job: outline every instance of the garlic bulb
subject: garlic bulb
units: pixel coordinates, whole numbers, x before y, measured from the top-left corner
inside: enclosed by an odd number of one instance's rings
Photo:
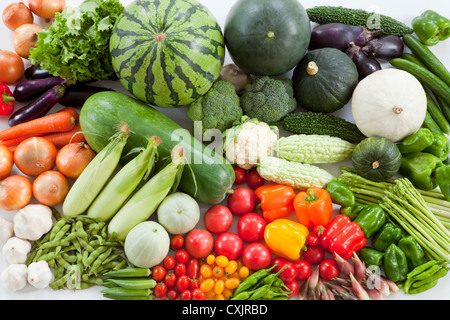
[[[27,266],[24,264],[11,264],[1,273],[0,277],[6,289],[10,291],[17,291],[22,289],[26,286],[27,282]]]
[[[0,242],[5,242],[10,238],[13,236],[14,232],[13,227],[13,223],[12,221],[1,218],[0,219]]]
[[[52,212],[50,207],[44,205],[38,204],[30,204],[21,209],[14,217],[14,232],[17,237],[24,239],[35,241],[42,237],[45,233],[49,232],[53,225]]]
[[[27,277],[28,283],[36,288],[41,289],[47,287],[51,282],[53,278],[53,274],[49,266],[47,261],[40,261],[31,263],[28,267],[27,273]]]
[[[31,244],[29,241],[15,237],[10,237],[4,245],[2,249],[3,254],[7,261],[11,264],[22,264],[26,262],[28,253],[31,251]]]

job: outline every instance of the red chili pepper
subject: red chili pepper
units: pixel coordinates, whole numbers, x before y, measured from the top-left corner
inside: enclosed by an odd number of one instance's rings
[[[261,208],[263,212],[263,216],[266,221],[271,222],[277,219],[285,218],[289,215],[294,212],[293,201],[295,197],[295,192],[293,188],[289,186],[276,184],[271,184],[265,185],[255,190],[255,193],[259,200],[261,200]]]
[[[322,233],[320,240],[320,244],[323,248],[328,250],[333,253],[336,253],[346,260],[350,259],[352,257],[353,253],[358,251],[366,245],[366,239],[364,233],[358,224],[350,220],[347,216],[337,215],[333,219]]]
[[[14,100],[15,100],[11,91],[7,85],[1,84],[0,85],[0,92],[1,96],[0,103],[0,116],[7,116],[11,115],[14,109]]]

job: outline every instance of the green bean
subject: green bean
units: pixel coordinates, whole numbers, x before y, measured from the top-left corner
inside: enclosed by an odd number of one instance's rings
[[[62,253],[61,255],[63,259],[69,263],[73,264],[77,262],[77,258],[76,255],[71,255],[67,253]]]
[[[434,287],[438,284],[438,280],[434,280],[434,281],[429,282],[426,284],[420,287],[409,290],[409,294],[416,294],[424,292]]]
[[[114,253],[112,254],[106,259],[102,262],[102,265],[104,265],[120,257],[121,259],[121,254],[119,253]]]
[[[103,279],[100,278],[95,276],[90,276],[86,274],[83,274],[81,278],[82,281],[92,283],[98,285],[102,285],[103,283]]]
[[[62,239],[64,240],[60,240],[54,239],[56,240],[49,241],[45,243],[42,244],[39,248],[43,250],[52,248],[62,246],[60,247],[65,247],[70,245],[70,240]]]
[[[126,269],[121,269],[108,272],[104,274],[105,276],[114,277],[147,277],[151,275],[151,269],[143,268],[124,268]]]
[[[112,288],[108,288],[101,291],[101,292],[105,294],[109,294],[118,296],[129,297],[149,296],[152,292],[150,289],[131,289],[119,287],[114,287]]]
[[[67,269],[72,265],[66,261],[62,256],[57,256],[55,259],[58,264],[64,268]]]
[[[89,242],[88,238],[88,234],[86,232],[83,227],[82,221],[78,220],[76,223],[76,225],[77,237],[87,243]]]
[[[92,274],[96,274],[97,269],[101,266],[102,262],[110,256],[113,250],[113,248],[110,248],[105,251],[105,252],[101,254],[94,260],[90,269],[90,273]]]
[[[90,253],[86,260],[84,264],[86,268],[87,267],[90,266],[98,256],[104,252],[108,249],[106,246],[101,246],[97,248],[92,252]]]
[[[71,273],[66,273],[66,274],[49,284],[49,288],[50,287],[55,290],[63,288],[64,284],[68,281],[71,275]]]
[[[90,253],[94,252],[96,249],[90,245],[89,244],[85,239],[78,237],[78,235],[77,234],[77,239],[81,247]]]
[[[111,278],[107,280],[121,287],[131,289],[151,289],[155,287],[156,285],[156,281],[152,279],[144,278],[135,278],[117,279]]]
[[[60,220],[62,217],[60,213],[56,208],[52,207],[49,208],[51,209],[53,216],[54,216],[56,220]]]
[[[66,224],[56,233],[54,237],[51,241],[62,239],[67,232],[68,232],[71,227],[71,225],[70,224]]]
[[[56,247],[55,251],[51,251],[47,253],[40,256],[37,261],[39,261],[43,260],[48,261],[46,262],[53,260],[51,259],[55,259],[57,255],[58,255],[61,248],[62,247]]]
[[[154,298],[154,296],[153,295],[143,296],[133,296],[135,297],[127,296],[120,296],[112,294],[104,294],[103,296],[106,298],[116,300],[153,300]]]
[[[62,219],[55,222],[55,223],[52,228],[50,232],[49,240],[53,240],[58,233],[68,222],[66,219]]]

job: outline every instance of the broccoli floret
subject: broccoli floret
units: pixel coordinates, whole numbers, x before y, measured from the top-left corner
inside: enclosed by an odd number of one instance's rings
[[[242,118],[243,111],[240,105],[240,99],[236,92],[234,85],[227,81],[221,80],[217,80],[213,85],[209,91],[203,96],[198,99],[191,104],[188,111],[188,115],[194,122],[194,130],[201,126],[203,134],[207,129],[217,129],[223,132],[227,129],[231,128],[234,122]],[[199,121],[202,123],[195,123]]]
[[[241,106],[245,114],[251,118],[255,118],[262,122],[271,123],[277,123],[283,119],[288,114],[294,111],[297,105],[294,95],[293,85],[291,79],[275,79],[267,76],[263,76],[255,79],[252,83],[247,85],[245,91],[241,97]]]

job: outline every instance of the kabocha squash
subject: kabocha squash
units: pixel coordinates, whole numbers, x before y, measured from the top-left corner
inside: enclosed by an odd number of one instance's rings
[[[159,107],[178,107],[188,105],[206,93],[218,78],[224,62],[225,46],[222,32],[220,27],[209,11],[195,0],[180,0],[176,1],[166,0],[143,0],[133,2],[125,8],[115,25],[110,38],[110,51],[112,59],[112,64],[117,75],[124,87],[139,99]]]
[[[374,73],[365,78],[359,83],[354,91],[352,98],[352,113],[355,123],[362,133],[368,137],[378,136],[386,138],[394,142],[400,142],[405,138],[417,132],[422,126],[426,116],[427,110],[427,100],[425,91],[421,83],[412,75],[404,71],[392,68],[388,68]]]
[[[343,108],[351,99],[353,92],[359,81],[359,76],[357,68],[350,58],[344,53],[337,49],[331,48],[323,48],[310,51],[299,63],[294,72],[293,81],[295,96],[300,105],[310,111],[316,112],[331,113]]]
[[[237,66],[249,73],[260,76],[274,76],[284,74],[295,67],[305,54],[309,45],[311,34],[311,25],[305,10],[298,0],[238,0],[227,14],[224,32],[225,43],[232,59]]]
[[[353,166],[357,173],[363,177],[373,181],[382,182],[391,178],[398,173],[402,162],[402,155],[396,144],[386,138],[380,137],[371,137],[364,140],[359,144],[358,144],[353,153],[352,160]]]

